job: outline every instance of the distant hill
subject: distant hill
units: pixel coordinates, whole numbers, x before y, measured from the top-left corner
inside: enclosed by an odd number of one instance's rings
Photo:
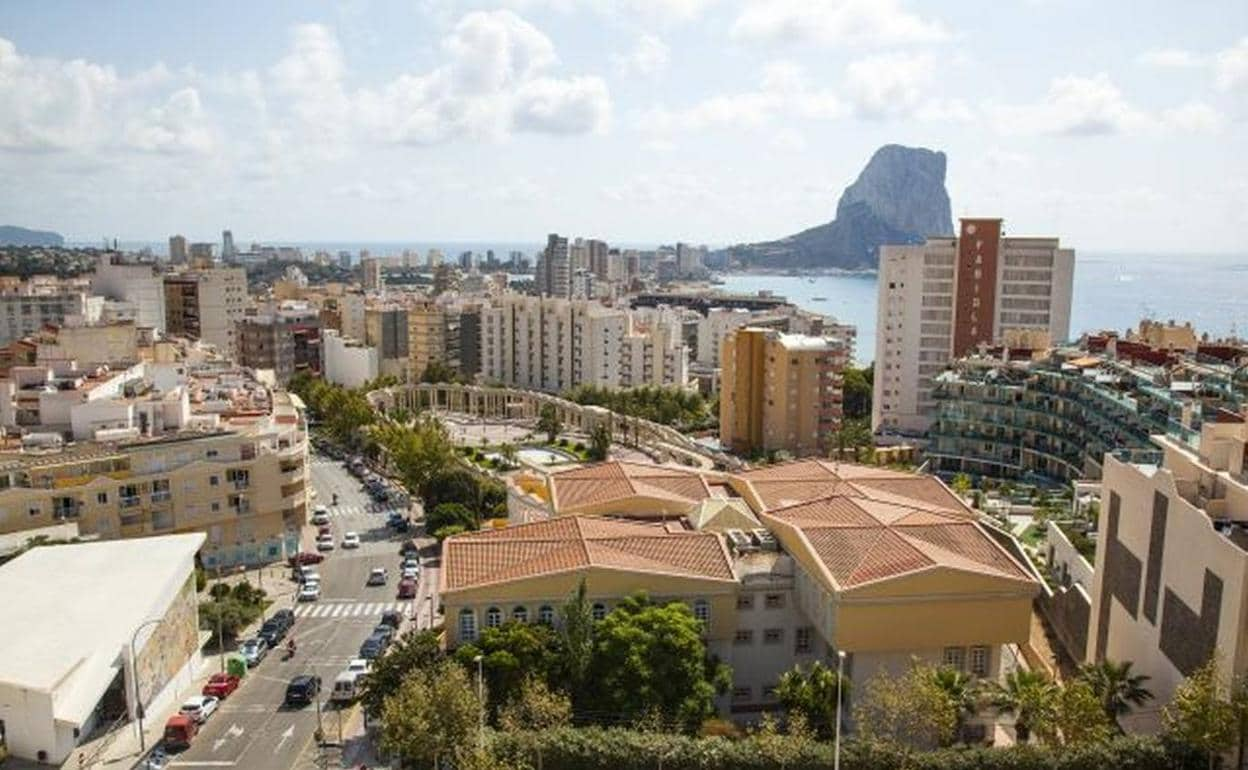
[[[945,188],[946,158],[944,152],[887,144],[877,150],[859,176],[841,195],[834,220],[775,241],[737,245],[724,250],[731,263],[744,267],[869,269],[878,267],[879,245],[921,243],[929,236],[953,235],[950,199]]]
[[[16,226],[0,225],[0,246],[51,246],[60,247],[64,245],[64,238],[57,232],[32,230]]]

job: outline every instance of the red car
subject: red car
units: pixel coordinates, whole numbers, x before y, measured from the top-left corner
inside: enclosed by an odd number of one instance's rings
[[[240,678],[235,675],[217,673],[211,676],[201,691],[204,696],[212,696],[220,699],[224,699],[237,689],[240,683]]]
[[[318,564],[324,561],[324,555],[316,552],[300,552],[291,556],[288,561],[291,566]]]
[[[409,578],[401,580],[398,586],[398,593],[397,598],[402,599],[406,599],[415,598],[417,589],[416,581]]]

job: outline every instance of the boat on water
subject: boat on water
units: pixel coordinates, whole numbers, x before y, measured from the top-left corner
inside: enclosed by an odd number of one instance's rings
[[[816,279],[812,277],[808,277],[808,283],[810,283],[812,284],[816,282]]]
[[[827,301],[828,297],[816,296],[812,297],[812,301],[820,302]]]

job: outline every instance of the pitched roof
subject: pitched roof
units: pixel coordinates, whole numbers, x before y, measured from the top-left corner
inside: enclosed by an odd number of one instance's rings
[[[444,541],[442,591],[452,591],[593,567],[725,581],[735,581],[727,551],[718,537],[711,533],[690,532],[673,526],[592,516],[569,516],[533,523],[453,536]]]
[[[825,567],[840,591],[936,568],[945,568],[1026,583],[1034,582],[1028,573],[980,527],[976,515],[935,478],[877,468],[809,460],[747,472],[740,475],[754,490],[764,508],[761,515],[796,528],[817,559]]]
[[[687,504],[691,506],[713,495],[702,474],[674,467],[615,461],[583,466],[550,474],[548,479],[553,507],[557,514],[574,513],[587,507],[642,497],[665,501],[678,505]]]

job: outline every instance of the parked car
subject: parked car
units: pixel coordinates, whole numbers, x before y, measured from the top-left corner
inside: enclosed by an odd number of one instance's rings
[[[359,534],[353,531],[350,531],[344,534],[342,542],[342,547],[345,549],[356,549],[360,547],[361,541]]]
[[[330,694],[330,700],[335,702],[346,703],[354,700],[358,697],[360,689],[359,684],[360,675],[348,671],[344,671],[339,673],[335,679],[333,688]]]
[[[166,770],[169,765],[169,758],[165,751],[162,747],[156,747],[149,755],[142,765],[142,770]]]
[[[380,657],[384,651],[385,645],[383,638],[375,636],[371,636],[362,643],[359,652],[359,657],[370,661]]]
[[[319,676],[311,675],[300,675],[293,678],[289,683],[285,693],[284,702],[287,706],[296,707],[304,706],[312,702],[320,690],[321,680]]]
[[[180,713],[191,718],[202,725],[217,709],[219,699],[213,696],[203,695],[196,695],[187,699],[179,709]]]
[[[240,678],[235,675],[220,673],[212,675],[202,689],[201,693],[206,696],[210,696],[220,699],[225,699],[237,689],[240,684]]]
[[[333,536],[328,534],[326,535],[322,535],[317,538],[316,547],[318,551],[332,551],[335,547]]]
[[[400,548],[400,556],[418,555],[420,548],[418,544],[412,539],[407,539],[402,544]]]
[[[409,579],[404,579],[399,582],[398,587],[397,598],[402,599],[408,599],[415,598],[417,591],[417,584],[415,580]]]
[[[274,619],[270,619],[265,621],[261,628],[257,633],[258,637],[263,638],[271,649],[274,647],[284,638],[289,627],[283,623]]]
[[[288,630],[295,624],[295,616],[293,610],[286,608],[276,610],[270,618],[271,621],[280,622]],[[319,575],[315,578],[319,581]]]
[[[401,571],[401,579],[409,579],[414,581],[419,579],[419,569],[415,567],[404,567]]]
[[[378,624],[373,630],[371,636],[383,639],[383,646],[388,647],[392,642],[396,630],[387,624]]]
[[[312,552],[300,552],[289,557],[288,561],[292,567],[316,564],[321,563],[326,558],[323,554]]]
[[[385,585],[387,581],[387,576],[385,568],[375,568],[370,571],[367,581],[367,585],[372,586],[376,586]]]
[[[315,601],[319,599],[320,593],[320,585],[319,581],[312,581],[304,583],[297,595],[297,600],[301,602]]]
[[[198,731],[198,722],[184,714],[176,714],[167,719],[163,739],[163,743],[167,750],[178,751],[189,747]]]
[[[402,623],[402,613],[395,611],[388,611],[382,614],[380,622],[382,624],[388,626],[396,631],[399,629]]]
[[[263,660],[269,650],[269,646],[263,638],[258,637],[254,637],[245,641],[240,648],[240,653],[249,667],[257,665]]]
[[[307,566],[297,568],[297,578],[299,583],[316,582],[320,580],[319,571],[313,567]]]
[[[314,512],[310,520],[313,525],[325,525],[329,523],[330,519],[328,508],[323,505],[318,505],[314,510]]]
[[[363,675],[371,670],[371,662],[361,658],[357,658],[349,660],[346,670],[347,671]]]

